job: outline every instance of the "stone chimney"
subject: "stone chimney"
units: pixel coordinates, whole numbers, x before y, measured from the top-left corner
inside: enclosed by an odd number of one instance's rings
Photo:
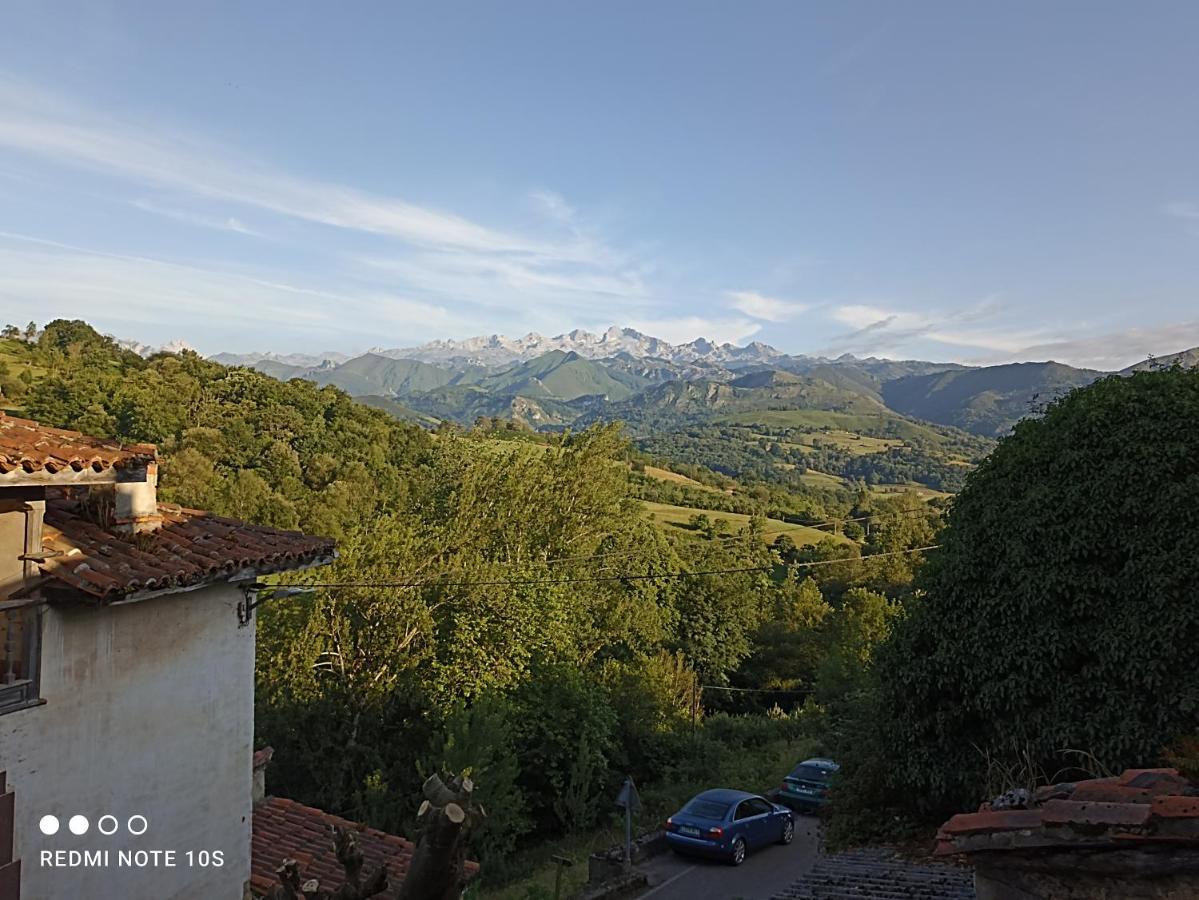
[[[252,798],[252,804],[256,807],[264,801],[266,796],[265,789],[265,771],[273,756],[273,748],[267,747],[253,753]]]
[[[122,533],[133,534],[143,533],[157,530],[161,525],[162,521],[157,504],[157,462],[149,462],[144,469],[144,480],[118,480],[114,486],[113,497],[114,530]],[[142,475],[141,470],[131,474]]]

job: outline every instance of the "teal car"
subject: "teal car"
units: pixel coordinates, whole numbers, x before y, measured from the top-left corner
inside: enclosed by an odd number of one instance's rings
[[[784,779],[778,795],[778,800],[796,810],[808,812],[815,812],[828,803],[828,796],[831,777],[841,768],[834,761],[824,758],[813,758],[801,762]]]

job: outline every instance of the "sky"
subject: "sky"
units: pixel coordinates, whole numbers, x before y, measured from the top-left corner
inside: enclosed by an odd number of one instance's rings
[[[441,0],[437,3],[125,2],[7,3],[0,35],[0,321],[84,318],[104,332],[153,344],[181,339],[201,351],[351,352],[477,335],[633,327],[667,340],[763,341],[790,353],[874,355],[986,363],[1037,358],[1105,369],[1199,345],[1199,10],[1196,2],[793,2]]]

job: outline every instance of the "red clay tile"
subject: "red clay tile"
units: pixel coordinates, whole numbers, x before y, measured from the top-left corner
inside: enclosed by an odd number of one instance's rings
[[[1176,768],[1146,768],[1144,769],[1126,769],[1119,777],[1119,783],[1126,785],[1138,780],[1146,774],[1159,776],[1163,775],[1172,777],[1176,779],[1181,775]]]
[[[1199,797],[1189,796],[1161,796],[1153,799],[1150,807],[1152,815],[1164,818],[1194,818],[1199,819]]]
[[[256,525],[172,505],[159,504],[162,527],[134,542],[111,532],[86,517],[77,500],[56,497],[47,501],[43,530],[43,545],[60,553],[39,564],[43,572],[93,597],[108,601],[132,593],[190,586],[226,577],[233,572],[250,568],[260,573],[282,571],[334,555],[334,542],[330,539]]]
[[[997,832],[1038,828],[1042,823],[1041,810],[1028,810],[984,811],[955,815],[941,827],[942,832],[951,837],[988,832]]]
[[[107,469],[137,468],[153,462],[157,459],[157,448],[151,444],[123,445],[116,441],[85,436],[78,432],[44,426],[34,421],[0,414],[0,475],[25,473],[43,472],[53,475],[61,472],[67,476],[89,469],[98,473]]]
[[[1095,782],[1082,782],[1068,799],[1077,802],[1138,803],[1148,804],[1154,795],[1152,791],[1147,789],[1118,784],[1105,781],[1101,783]]]
[[[1041,811],[1043,820],[1046,825],[1142,827],[1148,822],[1151,814],[1149,805],[1133,803],[1085,802],[1073,800],[1053,800],[1045,804]]]

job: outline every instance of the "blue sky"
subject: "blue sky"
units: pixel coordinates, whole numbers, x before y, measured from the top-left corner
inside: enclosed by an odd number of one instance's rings
[[[0,320],[83,317],[110,333],[154,343],[181,338],[201,350],[353,351],[495,332],[513,335],[627,324],[668,339],[763,340],[789,352],[871,354],[984,362],[1046,358],[1106,368],[1199,344],[1199,4],[1191,2],[816,3],[780,2],[428,3],[126,3],[94,1],[8,4],[0,34]]]

